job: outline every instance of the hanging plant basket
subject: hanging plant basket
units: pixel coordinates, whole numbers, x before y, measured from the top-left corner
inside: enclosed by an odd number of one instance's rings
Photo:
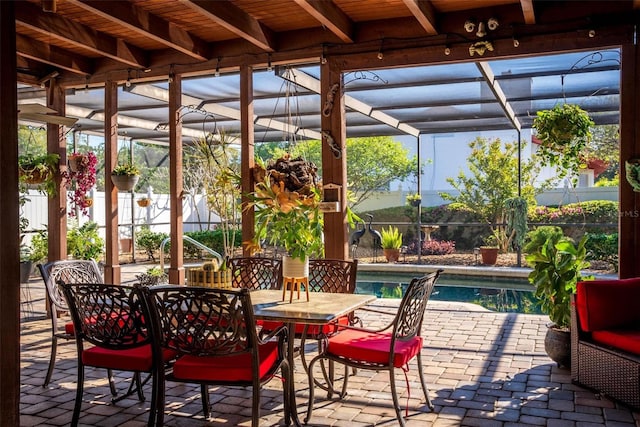
[[[137,202],[138,206],[143,207],[148,207],[151,203],[151,199],[149,198],[141,198],[137,200]]]
[[[625,175],[628,182],[632,187],[634,192],[640,192],[640,159],[631,159],[625,162]]]
[[[113,184],[117,187],[119,191],[132,191],[139,179],[139,175],[112,175],[111,177]]]

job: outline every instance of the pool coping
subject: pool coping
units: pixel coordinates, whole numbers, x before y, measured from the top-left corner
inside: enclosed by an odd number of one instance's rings
[[[527,267],[507,267],[485,266],[464,266],[448,265],[426,264],[410,264],[388,263],[358,263],[358,272],[378,272],[408,274],[423,274],[431,272],[438,269],[442,269],[444,275],[476,276],[487,277],[510,278],[527,279],[532,269]],[[612,274],[607,274],[589,273],[594,275],[598,279],[617,279],[619,276]]]

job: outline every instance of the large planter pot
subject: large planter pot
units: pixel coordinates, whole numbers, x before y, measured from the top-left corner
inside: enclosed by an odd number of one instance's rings
[[[388,262],[392,263],[398,261],[400,253],[400,250],[396,248],[386,248],[388,249],[383,249],[383,253]]]
[[[571,364],[571,350],[570,331],[556,328],[555,325],[550,325],[547,330],[544,343],[546,353],[553,361],[557,363],[558,367],[570,368]]]
[[[492,247],[480,247],[480,251],[482,262],[482,264],[487,265],[495,265],[497,262],[498,253],[499,249]]]
[[[29,281],[29,278],[31,274],[33,265],[32,266],[32,261],[21,261],[20,264],[20,283],[25,283]]]
[[[139,179],[139,175],[111,175],[112,182],[116,186],[119,191],[129,191],[133,190]]]
[[[301,278],[309,276],[309,262],[308,257],[301,261],[299,258],[293,258],[287,255],[283,256],[282,270],[283,268],[283,277],[296,278]]]

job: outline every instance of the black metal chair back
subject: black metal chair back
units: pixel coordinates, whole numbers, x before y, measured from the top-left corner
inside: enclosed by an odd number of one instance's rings
[[[229,258],[228,263],[232,273],[232,286],[235,288],[258,289],[280,289],[282,284],[282,261],[279,259],[254,257],[238,257],[234,258]]]
[[[249,289],[231,290],[208,288],[163,285],[140,289],[143,295],[145,316],[149,316],[154,342],[162,348],[167,348],[178,353],[178,358],[173,366],[159,383],[160,388],[165,380],[201,384],[202,405],[205,417],[209,417],[209,398],[208,385],[253,387],[252,425],[257,426],[260,418],[260,390],[262,385],[272,379],[278,369],[282,369],[282,374],[287,382],[290,376],[285,350],[287,334],[285,328],[280,328],[263,341],[258,338]],[[158,415],[158,425],[162,425],[164,392],[159,391],[156,411]],[[285,388],[285,411],[289,408],[288,396]],[[269,354],[273,355],[273,361],[266,361]]]
[[[313,292],[353,293],[355,292],[358,261],[339,260],[335,259],[309,259],[309,290]]]
[[[47,297],[46,302],[51,321],[52,335],[50,361],[43,385],[44,388],[49,384],[55,365],[58,341],[60,338],[63,342],[73,342],[74,336],[72,323],[59,324],[60,316],[68,311],[68,307],[58,283],[103,283],[103,278],[97,263],[93,260],[61,260],[49,262],[45,264],[37,264],[45,285]]]
[[[78,425],[84,388],[84,366],[90,366],[134,372],[135,374],[127,393],[118,400],[137,391],[140,401],[144,400],[139,372],[150,372],[153,379],[151,411],[148,425],[154,425],[158,385],[158,376],[155,372],[163,367],[161,352],[155,353],[151,335],[142,311],[140,292],[132,287],[122,285],[102,284],[75,284],[61,283],[74,324],[78,358],[78,374],[76,398],[72,422],[73,426]],[[140,349],[135,354],[130,351]]]

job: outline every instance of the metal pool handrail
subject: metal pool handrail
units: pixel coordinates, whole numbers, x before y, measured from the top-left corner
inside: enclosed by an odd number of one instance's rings
[[[223,257],[217,252],[203,244],[190,237],[186,235],[183,235],[183,241],[186,241],[203,250],[206,251],[216,258],[220,265],[223,263]],[[160,267],[164,272],[164,248],[167,242],[171,241],[171,237],[167,237],[161,242],[160,247]]]

